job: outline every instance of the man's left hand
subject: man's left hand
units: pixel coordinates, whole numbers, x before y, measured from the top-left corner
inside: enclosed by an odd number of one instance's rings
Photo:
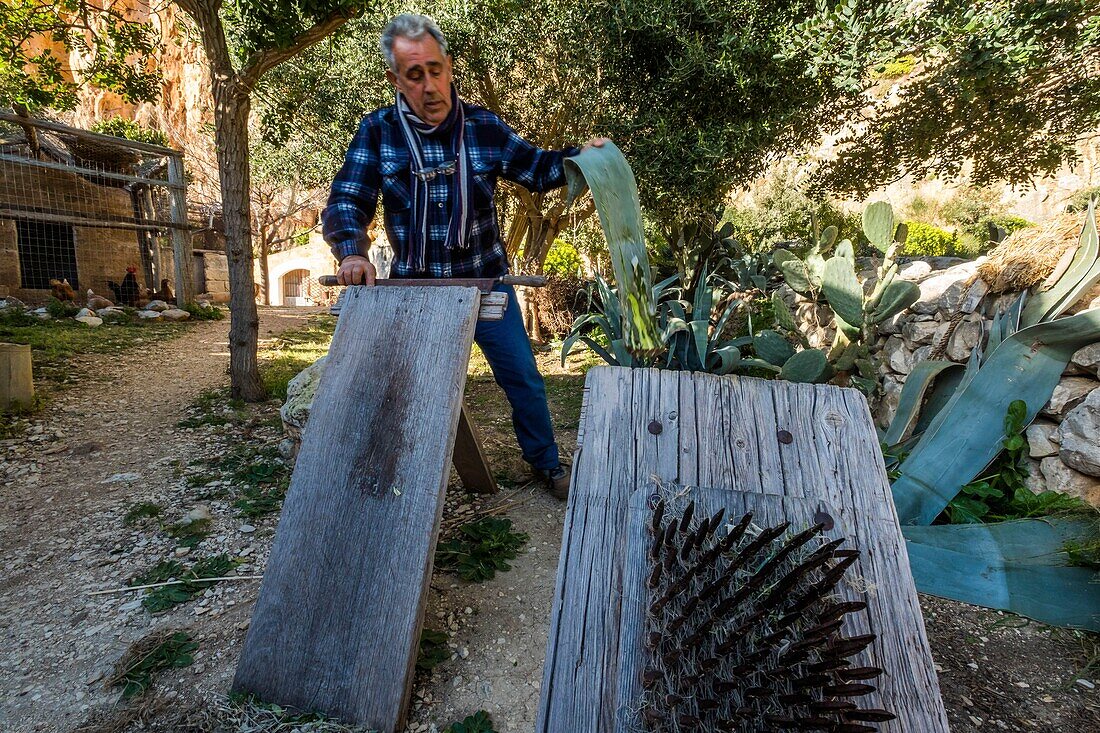
[[[601,137],[594,137],[587,142],[582,149],[582,153],[592,147],[602,147],[606,142],[611,142],[609,138]]]

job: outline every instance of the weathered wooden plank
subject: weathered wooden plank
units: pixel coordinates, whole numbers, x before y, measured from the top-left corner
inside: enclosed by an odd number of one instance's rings
[[[461,409],[452,458],[454,466],[465,489],[471,493],[490,494],[497,493],[498,487],[482,445],[479,432],[464,403]]]
[[[655,479],[824,502],[834,507],[851,545],[863,553],[853,571],[875,598],[867,614],[852,620],[849,634],[869,630],[880,635],[874,653],[886,670],[876,702],[899,713],[899,720],[881,726],[884,731],[944,731],[947,726],[916,595],[865,398],[854,390],[743,378],[604,367],[589,371],[581,423],[583,429],[574,461],[574,487],[567,514],[536,730],[542,733],[577,730],[611,733],[618,700],[621,612],[628,500],[636,491],[651,493]],[[656,420],[665,428],[655,435],[647,428]],[[679,416],[673,429],[667,416],[674,411]],[[619,467],[634,460],[631,472]]]
[[[391,289],[358,287],[349,288],[314,403],[234,683],[234,689],[253,692],[268,701],[321,712],[389,733],[401,728],[408,701],[427,591],[480,296],[474,288]]]

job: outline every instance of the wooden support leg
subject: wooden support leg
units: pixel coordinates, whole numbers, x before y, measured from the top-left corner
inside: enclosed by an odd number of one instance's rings
[[[469,411],[463,402],[453,452],[453,464],[466,490],[471,493],[488,494],[497,493],[498,487],[481,443],[480,436],[476,426],[469,415]]]

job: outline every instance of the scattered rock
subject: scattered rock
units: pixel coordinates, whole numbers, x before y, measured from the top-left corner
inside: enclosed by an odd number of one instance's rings
[[[100,482],[101,484],[126,483],[135,481],[141,478],[140,473],[117,473]]]
[[[96,315],[93,311],[87,308],[83,308],[78,311],[75,317],[78,320],[84,317]]]
[[[914,313],[923,314],[933,314],[940,310],[953,312],[961,303],[965,294],[970,286],[970,281],[977,271],[978,261],[960,264],[920,282],[921,297],[911,308]]]
[[[896,336],[891,336],[887,341],[883,349],[882,355],[885,362],[894,372],[907,375],[911,372],[914,362],[913,357],[913,353],[907,348],[903,339]]]
[[[877,406],[876,415],[879,425],[887,426],[892,421],[897,409],[903,384],[894,376],[889,374],[883,377],[882,384],[883,394]]]
[[[138,312],[138,316],[143,319],[150,320],[160,319],[163,316],[160,312],[148,310],[142,310]]]
[[[295,445],[291,453],[296,455],[302,432],[308,419],[313,399],[327,360],[327,356],[324,355],[289,381],[287,389],[287,399],[280,411],[284,429]]]
[[[92,315],[88,315],[86,316],[79,316],[74,319],[77,321],[83,323],[90,327],[96,327],[100,326],[104,323],[103,319]]]
[[[242,533],[247,533],[245,534],[251,533],[255,531],[255,527],[251,525],[247,524],[243,524],[237,529]]]
[[[1081,403],[1098,385],[1096,380],[1085,377],[1067,377],[1062,379],[1055,388],[1047,405],[1041,410],[1041,414],[1060,422],[1064,419],[1067,413]]]
[[[1058,424],[1044,420],[1037,420],[1026,428],[1026,435],[1029,446],[1029,455],[1033,458],[1043,458],[1057,454],[1059,449],[1054,434],[1058,429]]]
[[[904,324],[901,329],[902,335],[910,348],[915,348],[916,345],[920,345],[933,343],[934,338],[937,332],[941,327],[935,320],[918,322],[912,321]]]
[[[1093,476],[1100,476],[1100,389],[1094,389],[1079,405],[1068,412],[1058,429],[1059,456],[1064,463],[1079,472]]]
[[[1053,456],[1042,459],[1041,470],[1047,489],[1079,498],[1093,506],[1100,507],[1100,481],[1096,478],[1079,472],[1064,464],[1059,457]]]
[[[182,321],[190,319],[190,313],[181,309],[171,308],[162,312],[161,314],[164,319],[171,321]]]
[[[211,520],[213,515],[212,514],[210,508],[204,505],[198,505],[187,513],[184,516],[181,521],[182,524],[189,524],[198,521]]]
[[[1047,482],[1041,468],[1041,464],[1039,460],[1027,458],[1028,473],[1025,481],[1025,485],[1028,490],[1035,494],[1040,494],[1047,491]]]
[[[169,310],[171,307],[168,303],[162,300],[154,300],[145,305],[145,310],[161,312]]]
[[[949,359],[958,362],[964,362],[968,360],[972,351],[978,344],[982,335],[982,323],[964,321],[958,325],[947,346],[946,353]]]
[[[1100,342],[1085,347],[1075,352],[1071,359],[1071,364],[1080,369],[1091,374],[1100,376]]]

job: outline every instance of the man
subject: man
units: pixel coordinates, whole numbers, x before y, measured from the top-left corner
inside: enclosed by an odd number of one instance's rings
[[[506,273],[508,264],[498,228],[494,199],[496,179],[501,177],[538,192],[565,185],[563,159],[580,151],[576,148],[554,151],[542,150],[525,141],[492,112],[463,102],[456,93],[447,43],[435,22],[423,15],[403,14],[393,19],[383,31],[379,44],[388,67],[386,76],[396,89],[396,103],[365,116],[335,179],[322,217],[324,235],[340,265],[337,276],[341,285],[374,284],[376,271],[365,255],[370,244],[364,232],[374,216],[379,193],[383,201],[385,230],[395,253],[392,275],[402,278],[459,277],[497,277]],[[514,429],[525,460],[544,478],[555,497],[566,499],[570,470],[560,463],[542,378],[537,369],[511,286],[496,286],[510,296],[503,321],[478,323],[474,336],[511,404]],[[594,139],[588,144],[601,146],[604,139]]]

